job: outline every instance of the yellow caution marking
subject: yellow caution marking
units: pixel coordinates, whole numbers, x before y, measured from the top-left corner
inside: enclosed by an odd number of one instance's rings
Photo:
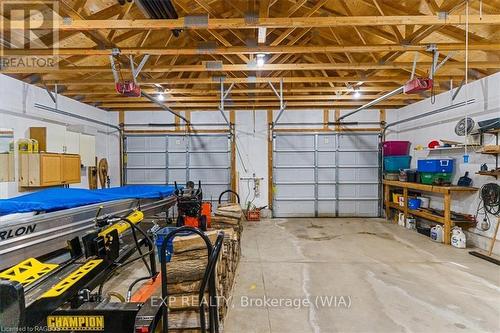
[[[61,295],[77,282],[101,263],[104,261],[100,259],[94,260],[89,260],[82,266],[62,280],[41,296],[40,298],[44,298],[57,297]]]
[[[100,232],[98,235],[102,237],[105,237],[110,233],[115,230],[117,230],[118,234],[122,234],[130,228],[130,224],[124,221],[123,221],[116,223]],[[144,214],[140,211],[137,210],[127,216],[127,219],[134,224],[137,224],[143,220],[144,216]]]
[[[104,331],[104,316],[66,316],[47,316],[47,327],[49,331]]]
[[[30,258],[0,273],[0,279],[4,279],[12,281],[16,281],[20,283],[24,286],[26,286],[34,282],[58,267],[60,265],[54,264],[46,264],[39,261],[33,258]]]

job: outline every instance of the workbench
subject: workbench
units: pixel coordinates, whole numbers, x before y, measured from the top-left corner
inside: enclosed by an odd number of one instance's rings
[[[391,208],[403,212],[405,219],[410,215],[417,216],[427,220],[443,224],[444,228],[444,235],[443,239],[445,244],[450,244],[451,238],[451,229],[456,224],[471,224],[467,221],[456,221],[451,218],[451,202],[453,193],[470,193],[478,191],[478,188],[472,187],[452,186],[439,186],[416,183],[384,180],[384,199],[386,218],[389,218]],[[408,208],[408,191],[411,190],[442,195],[444,196],[444,216],[440,216],[424,210],[412,210]],[[397,203],[391,202],[390,189],[393,188],[403,188],[404,206],[401,206]]]

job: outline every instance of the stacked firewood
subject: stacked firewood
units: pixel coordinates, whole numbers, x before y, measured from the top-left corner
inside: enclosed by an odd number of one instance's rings
[[[174,238],[174,253],[171,260],[167,265],[168,289],[170,310],[169,319],[169,330],[181,332],[199,332],[199,291],[207,263],[208,255],[204,241],[197,235],[178,237]],[[214,243],[219,232],[224,231],[224,244],[219,257],[216,270],[217,274],[216,281],[220,323],[224,320],[229,304],[237,266],[240,258],[240,238],[242,230],[242,223],[243,214],[239,205],[233,204],[227,204],[219,206],[212,218],[211,227],[207,234]],[[208,292],[204,300],[208,305]],[[208,314],[206,317],[208,322]]]

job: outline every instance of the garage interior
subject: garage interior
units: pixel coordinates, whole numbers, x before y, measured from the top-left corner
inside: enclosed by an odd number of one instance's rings
[[[254,332],[258,333],[319,332],[500,332],[500,248],[498,244],[500,220],[500,1],[492,0],[144,0],[2,0],[0,7],[0,332]]]

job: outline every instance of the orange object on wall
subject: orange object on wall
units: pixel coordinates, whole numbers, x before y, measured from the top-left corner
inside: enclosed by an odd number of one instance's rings
[[[211,218],[212,208],[212,204],[209,202],[203,202],[202,205],[201,211],[201,215],[205,215],[206,216],[207,228],[210,228],[211,224]]]

